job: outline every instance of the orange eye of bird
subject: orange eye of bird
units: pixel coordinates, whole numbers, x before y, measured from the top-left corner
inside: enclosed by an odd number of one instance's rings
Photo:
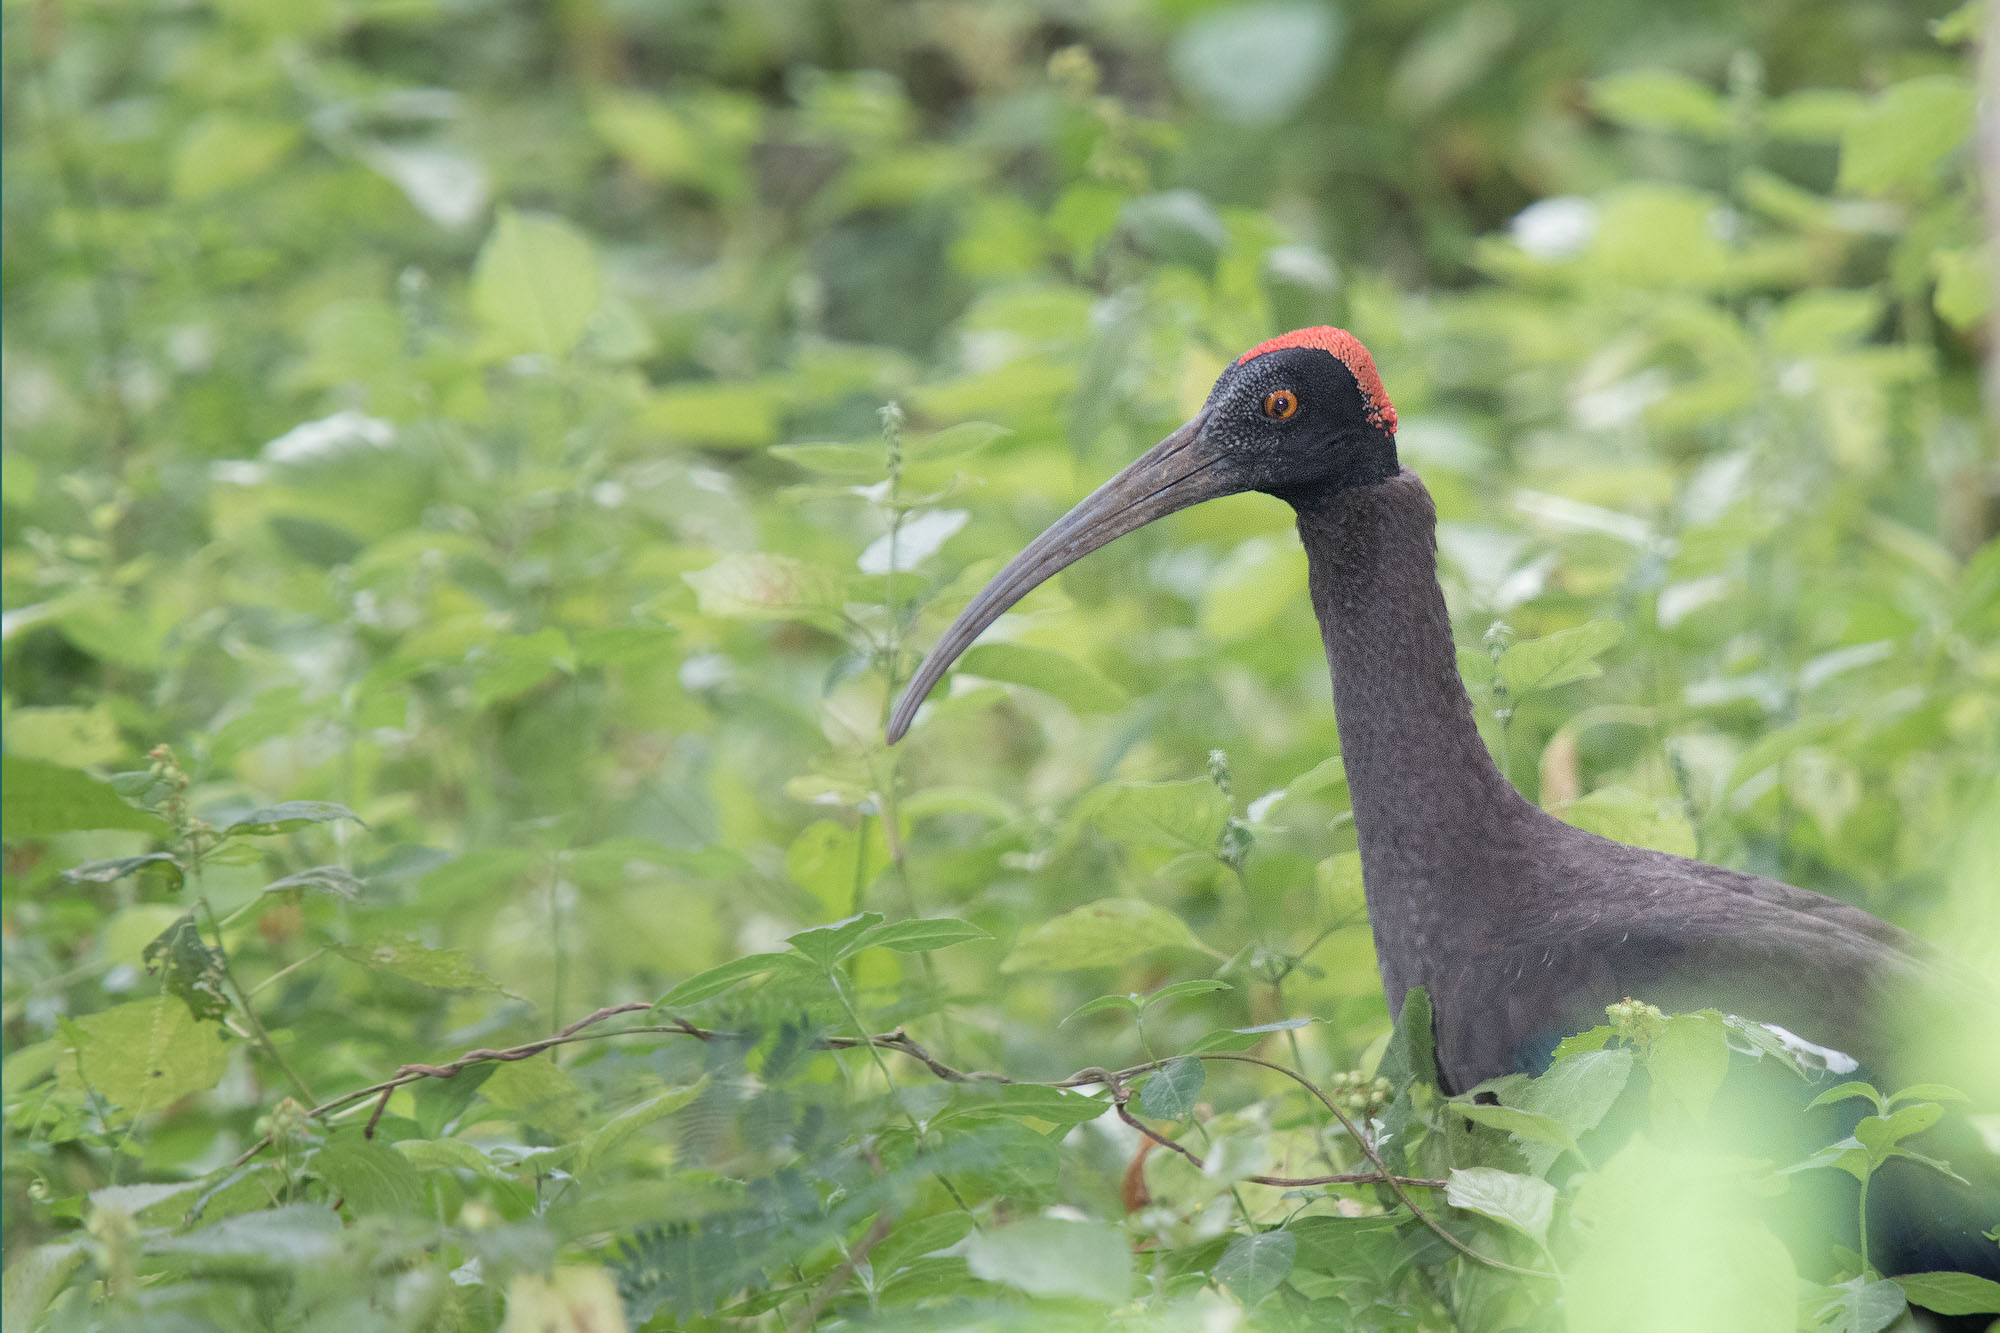
[[[1279,389],[1267,395],[1263,402],[1263,410],[1266,416],[1276,420],[1288,420],[1297,412],[1299,404],[1296,395],[1288,389]]]

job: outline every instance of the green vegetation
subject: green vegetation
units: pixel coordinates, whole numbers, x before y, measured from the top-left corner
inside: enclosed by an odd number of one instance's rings
[[[1978,379],[1992,280],[1970,150],[1979,9],[1875,0],[1760,5],[1133,0],[1074,4],[317,0],[143,6],[8,0],[4,21],[5,1324],[22,1330],[970,1327],[1258,1327],[1885,1328],[1905,1310],[1996,1311],[1992,1284],[1943,1274],[1887,1282],[1861,1253],[1788,1251],[1761,1210],[1808,1177],[1868,1176],[1934,1120],[1950,1089],[1866,1089],[1876,1112],[1807,1163],[1734,1159],[1701,1136],[1718,1089],[1792,1059],[1750,1024],[1625,1006],[1491,1106],[1438,1094],[1421,1023],[1390,1033],[1368,935],[1324,664],[1285,507],[1258,495],[1210,504],[1117,543],[1035,596],[970,654],[894,751],[881,738],[894,687],[997,561],[1191,410],[1229,355],[1291,326],[1339,323],[1372,347],[1440,514],[1443,570],[1482,727],[1523,791],[1582,826],[1833,892],[2000,969],[2000,487]],[[1991,1108],[1996,1025],[1937,1034]]]

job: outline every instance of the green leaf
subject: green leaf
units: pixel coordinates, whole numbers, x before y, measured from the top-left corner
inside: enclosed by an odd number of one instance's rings
[[[1298,1250],[1298,1239],[1287,1230],[1278,1229],[1233,1237],[1214,1267],[1213,1277],[1224,1285],[1246,1306],[1254,1305],[1275,1290],[1292,1273]]]
[[[365,886],[361,880],[343,867],[332,865],[324,865],[301,870],[281,878],[265,886],[262,892],[266,894],[294,891],[316,892],[347,901],[358,901]]]
[[[1097,997],[1080,1006],[1059,1022],[1058,1027],[1066,1025],[1071,1020],[1118,1007],[1135,1014],[1142,1010],[1142,999],[1135,993],[1122,994],[1110,994]]]
[[[1418,985],[1407,992],[1390,1041],[1379,1061],[1376,1073],[1399,1089],[1413,1080],[1434,1087],[1438,1081],[1434,1049],[1433,1012],[1426,988]]]
[[[477,990],[501,992],[502,988],[474,965],[464,951],[454,948],[433,948],[405,938],[381,937],[356,945],[338,947],[336,952],[353,962],[430,987],[443,990]]]
[[[905,953],[928,952],[964,942],[993,938],[990,933],[975,925],[955,918],[917,918],[878,925],[868,930],[846,950],[850,954],[870,947],[884,947]]]
[[[313,1156],[312,1169],[355,1215],[384,1213],[421,1216],[429,1211],[423,1179],[408,1157],[390,1147],[353,1135],[344,1135],[322,1146]]]
[[[147,1238],[149,1253],[197,1257],[227,1267],[259,1269],[302,1269],[332,1261],[341,1248],[343,1229],[339,1215],[329,1207],[313,1204],[293,1204],[273,1209],[239,1214],[202,1229],[184,1233],[166,1232]]]
[[[300,141],[299,127],[289,122],[219,110],[204,116],[192,125],[175,146],[171,163],[171,181],[174,197],[185,200],[201,200],[264,175],[280,163]]]
[[[958,424],[927,436],[914,436],[905,440],[903,450],[906,463],[926,463],[961,457],[974,453],[1013,433],[1012,429],[989,422],[973,421]]]
[[[1148,1078],[1139,1096],[1140,1109],[1146,1114],[1169,1120],[1182,1120],[1191,1113],[1206,1082],[1205,1062],[1195,1057],[1182,1057],[1169,1061]]]
[[[177,889],[184,883],[185,873],[175,856],[164,852],[155,852],[139,856],[89,862],[64,871],[60,877],[64,883],[111,883],[142,871],[158,872]]]
[[[963,1251],[970,1271],[981,1279],[1010,1286],[1035,1296],[1072,1297],[1110,1305],[1122,1304],[1130,1296],[1133,1272],[1131,1251],[1120,1229],[1098,1223],[1037,1218],[1002,1227],[988,1227],[966,1238]]]
[[[475,264],[470,296],[473,309],[497,335],[505,352],[538,352],[555,360],[566,356],[579,341],[600,301],[602,281],[596,256],[588,238],[561,219],[503,209]]]
[[[1680,73],[1665,69],[1639,69],[1596,80],[1590,86],[1590,97],[1597,111],[1607,119],[1626,127],[1687,133],[1711,141],[1726,140],[1732,128],[1728,107],[1714,90]]]
[[[1230,815],[1229,801],[1213,783],[1203,778],[1161,783],[1125,784],[1101,789],[1086,800],[1086,811],[1103,833],[1114,841],[1212,853]]]
[[[1057,699],[1077,712],[1101,712],[1117,710],[1128,701],[1125,692],[1114,682],[1090,666],[1059,652],[1029,645],[1009,643],[986,643],[973,646],[959,660],[958,669],[968,674],[1036,689]]]
[[[1887,1103],[1881,1094],[1869,1084],[1861,1081],[1848,1081],[1827,1089],[1806,1105],[1808,1110],[1856,1098],[1863,1098],[1871,1102],[1879,1112],[1887,1110]]]
[[[1142,1009],[1149,1009],[1159,1003],[1186,996],[1210,993],[1214,991],[1232,989],[1231,983],[1212,978],[1204,978],[1169,984],[1144,996],[1140,1002]]]
[[[1170,947],[1201,950],[1200,943],[1180,918],[1141,899],[1108,898],[1080,907],[1047,921],[1016,943],[1002,964],[1001,971],[1064,970],[1123,964],[1132,957],[1154,949]]]
[[[1573,1134],[1560,1120],[1548,1114],[1505,1105],[1453,1102],[1453,1109],[1464,1118],[1508,1132],[1520,1139],[1580,1153]]]
[[[192,1016],[199,1020],[219,1020],[229,1013],[230,1002],[225,992],[224,955],[203,942],[192,911],[180,917],[143,948],[141,959],[149,974],[161,974],[166,992],[183,1001]]]
[[[564,1140],[582,1135],[585,1126],[582,1089],[571,1075],[544,1055],[501,1064],[479,1088],[482,1099],[508,1113],[510,1118]]]
[[[2000,1282],[1963,1272],[1927,1272],[1899,1275],[1893,1279],[1909,1302],[1942,1315],[1951,1316],[2000,1313]]]
[[[1265,130],[1280,124],[1305,104],[1338,56],[1344,25],[1339,9],[1300,0],[1253,0],[1206,11],[1188,22],[1172,46],[1171,68],[1179,85],[1216,114],[1238,126]]]
[[[163,993],[150,999],[125,1003],[68,1021],[64,1026],[64,1053],[56,1069],[60,1085],[73,1089],[88,1085],[135,1117],[167,1106],[187,1095],[214,1087],[227,1067],[228,1047],[219,1024],[198,1020],[183,1003]]]
[[[1944,1102],[1964,1102],[1969,1100],[1966,1094],[1948,1085],[1931,1083],[1913,1085],[1900,1089],[1888,1098],[1885,1105],[1891,1108],[1902,1102],[1917,1100]]]
[[[939,1122],[960,1117],[1004,1117],[1046,1122],[1062,1132],[1101,1116],[1110,1108],[1107,1101],[1080,1092],[1022,1084],[1009,1085],[980,1082],[954,1084],[951,1103],[936,1117]]]
[[[1602,670],[1593,659],[1617,644],[1623,636],[1623,626],[1615,621],[1597,620],[1539,639],[1518,641],[1506,649],[1497,665],[1498,675],[1516,696],[1602,675]]]
[[[672,1009],[694,1004],[721,994],[750,979],[768,973],[784,964],[790,956],[780,953],[760,953],[742,957],[709,969],[684,981],[665,994],[656,1004],[655,1008]]]
[[[1942,1108],[1934,1103],[1917,1103],[1900,1108],[1887,1116],[1866,1116],[1856,1124],[1853,1135],[1877,1160],[1886,1160],[1886,1149],[1935,1125],[1942,1116]]]
[[[313,824],[344,821],[365,825],[347,806],[338,803],[318,801],[286,801],[273,806],[257,809],[237,819],[222,830],[226,836],[266,836],[291,832]]]
[[[847,443],[811,442],[771,446],[769,452],[782,460],[805,469],[849,480],[871,480],[882,477],[886,473],[887,461],[882,443]]]
[[[1644,1055],[1651,1081],[1651,1094],[1656,1116],[1669,1106],[1678,1107],[1697,1124],[1702,1124],[1729,1068],[1727,1031],[1718,1013],[1689,1013],[1670,1016]]]
[[[1901,1288],[1893,1281],[1858,1277],[1822,1290],[1829,1297],[1818,1308],[1814,1327],[1833,1333],[1877,1333],[1894,1322],[1904,1313],[1905,1301]]]
[[[1504,1223],[1539,1243],[1544,1242],[1552,1219],[1556,1192],[1552,1185],[1537,1177],[1484,1167],[1471,1167],[1451,1170],[1445,1195],[1449,1203]]]
[[[1619,842],[1688,857],[1695,856],[1699,847],[1693,824],[1683,814],[1662,808],[1662,803],[1623,787],[1613,786],[1600,789],[1551,809],[1551,813],[1574,827]]]
[[[875,912],[864,912],[832,924],[799,932],[789,937],[787,943],[798,953],[824,970],[830,969],[841,959],[863,946],[860,941],[883,922],[882,914]]]
[[[642,1130],[690,1104],[709,1086],[708,1076],[704,1075],[692,1083],[662,1091],[620,1111],[593,1129],[576,1143],[572,1169],[579,1174],[587,1172],[606,1160],[614,1151]]]
[[[843,576],[830,569],[787,556],[764,554],[730,556],[702,570],[685,573],[681,576],[695,591],[700,612],[727,619],[754,620],[802,620],[819,624],[837,623],[843,592]]]
[[[1926,186],[1942,160],[1966,142],[1972,128],[1975,96],[1969,81],[1956,75],[1938,74],[1917,77],[1893,85],[1873,101],[1842,137],[1839,188],[1873,195],[1906,191]]]
[[[83,772],[48,761],[0,755],[0,823],[7,841],[16,843],[81,830],[124,829],[165,836],[167,826],[156,816],[128,805],[109,785]]]
[[[1299,1016],[1233,1030],[1243,1035],[1253,1035],[1284,1031],[1293,1031],[1302,1029],[1319,1020],[1306,1016]]]

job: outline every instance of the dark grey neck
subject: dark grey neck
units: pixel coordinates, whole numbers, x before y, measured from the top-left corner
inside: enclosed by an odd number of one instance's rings
[[[1546,819],[1499,774],[1475,726],[1472,707],[1457,669],[1450,622],[1436,574],[1435,508],[1416,474],[1405,469],[1388,479],[1293,501],[1309,563],[1311,592],[1332,673],[1336,716],[1377,941],[1396,934],[1400,916],[1414,934],[1424,935],[1449,899],[1469,918],[1480,887],[1507,879],[1495,860],[1520,844],[1524,825]],[[1398,1008],[1401,988],[1419,978],[1389,979]]]

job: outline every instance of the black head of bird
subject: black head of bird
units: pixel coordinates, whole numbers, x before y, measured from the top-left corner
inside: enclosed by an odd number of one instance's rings
[[[903,736],[925,696],[975,637],[1039,583],[1123,534],[1204,500],[1255,489],[1282,498],[1295,510],[1327,656],[1378,964],[1392,1015],[1418,984],[1430,993],[1440,1080],[1453,1093],[1500,1074],[1541,1069],[1559,1038],[1603,1021],[1605,1006],[1631,995],[1683,1010],[1713,1006],[1774,1026],[1879,1070],[1896,1066],[1898,1024],[1918,997],[1982,1009],[1991,1002],[1913,937],[1852,905],[1764,878],[1601,838],[1567,825],[1523,798],[1491,762],[1458,671],[1450,621],[1436,574],[1435,511],[1423,484],[1397,461],[1396,415],[1369,354],[1349,332],[1325,327],[1297,331],[1256,346],[1224,370],[1198,414],[1099,488],[1027,546],[967,606],[926,657],[891,717],[890,740]],[[2000,1273],[2000,1253],[1978,1233],[2000,1216],[1990,1184],[1944,1225],[1919,1228],[1907,1261]]]

